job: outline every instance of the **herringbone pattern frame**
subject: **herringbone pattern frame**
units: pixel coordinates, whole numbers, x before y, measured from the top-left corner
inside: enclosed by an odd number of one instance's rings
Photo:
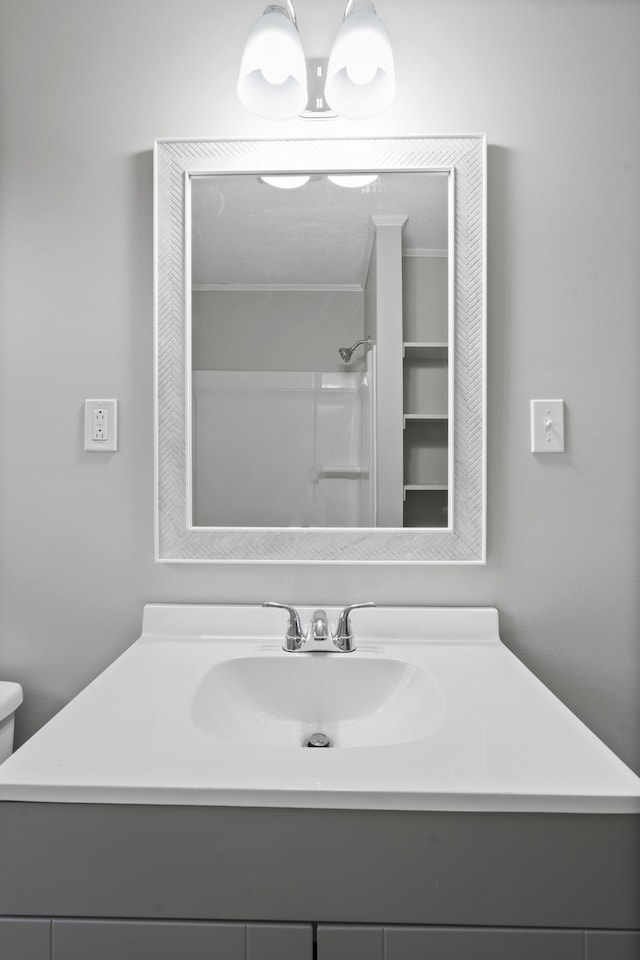
[[[483,562],[485,553],[485,299],[486,215],[485,186],[486,146],[483,136],[386,139],[257,141],[177,140],[156,142],[155,149],[156,538],[156,555],[159,560],[188,561],[408,563]],[[451,420],[454,447],[450,529],[356,529],[351,530],[222,528],[190,527],[187,460],[188,454],[186,392],[188,382],[185,319],[187,177],[196,173],[285,172],[289,170],[361,170],[447,170],[454,178],[455,273],[454,278],[454,346],[451,373],[454,378],[454,408]]]

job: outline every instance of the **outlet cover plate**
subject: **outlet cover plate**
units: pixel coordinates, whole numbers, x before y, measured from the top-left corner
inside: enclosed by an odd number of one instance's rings
[[[113,452],[117,450],[117,399],[86,399],[84,407],[84,450],[88,452]],[[94,429],[95,419],[94,415],[97,410],[100,414],[100,422],[104,424],[104,439],[94,439]]]

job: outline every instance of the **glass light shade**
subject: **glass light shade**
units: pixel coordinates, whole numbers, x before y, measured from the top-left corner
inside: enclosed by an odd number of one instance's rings
[[[391,104],[395,96],[395,75],[392,49],[386,29],[376,14],[372,3],[361,3],[358,8],[343,21],[335,38],[328,64],[325,91],[326,100],[332,109],[342,116],[355,119],[372,116],[382,111]]]
[[[237,89],[239,98],[245,107],[253,112],[272,119],[285,119],[297,116],[307,105],[307,77],[305,57],[298,31],[284,10],[274,5],[266,10],[263,16],[254,24],[246,43],[241,63]]]
[[[377,174],[357,174],[335,175],[327,175],[328,180],[336,185],[347,188],[361,188],[374,182],[377,178]]]
[[[276,175],[272,176],[262,175],[259,179],[263,182],[273,187],[281,189],[296,189],[306,184],[311,177],[307,175]]]

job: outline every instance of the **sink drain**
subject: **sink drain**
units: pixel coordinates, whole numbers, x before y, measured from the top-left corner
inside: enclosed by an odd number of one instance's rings
[[[319,747],[324,748],[332,746],[331,740],[324,733],[315,733],[304,741],[304,746],[314,748]]]

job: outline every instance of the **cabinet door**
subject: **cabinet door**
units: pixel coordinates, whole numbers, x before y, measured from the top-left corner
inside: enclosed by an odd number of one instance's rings
[[[311,924],[248,924],[246,928],[246,960],[312,960],[313,954],[313,930]]]
[[[595,931],[586,933],[586,960],[640,960],[640,932],[625,932]]]
[[[277,960],[312,960],[313,948],[312,929],[310,925],[292,925],[193,922],[147,921],[53,920],[52,960],[171,960]]]
[[[584,933],[576,931],[559,931],[468,928],[442,928],[438,929],[400,927],[385,929],[385,960],[460,960],[461,956],[476,960],[566,960],[584,960]]]
[[[50,960],[51,921],[47,920],[39,920],[16,918],[0,918],[0,959],[5,960]]]
[[[379,927],[357,927],[320,925],[318,929],[318,960],[416,960],[519,960],[584,960],[584,933],[577,931],[552,931],[467,928]]]
[[[79,920],[75,921],[53,920],[52,960],[127,960],[236,960],[245,960],[244,940],[245,934],[244,925],[179,922],[109,921]]]
[[[317,960],[384,960],[384,928],[380,926],[340,925],[319,924],[317,931]]]

